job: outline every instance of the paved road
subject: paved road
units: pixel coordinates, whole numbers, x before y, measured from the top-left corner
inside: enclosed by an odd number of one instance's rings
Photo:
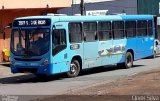
[[[145,71],[148,71],[153,69],[160,68],[160,57],[158,57],[154,59],[147,59],[139,60],[134,62],[134,68],[128,69],[117,69],[117,67],[113,66],[108,67],[108,66],[104,68],[105,67],[90,69],[92,70],[87,70],[82,72],[81,76],[74,78],[66,78],[65,75],[57,75],[44,79],[36,78],[34,75],[30,74],[26,75],[18,74],[10,74],[5,77],[0,78],[0,95],[5,95],[3,94],[12,95],[53,95],[66,93],[68,91],[72,90],[76,90],[80,89],[94,85],[100,84],[108,82],[129,76]]]

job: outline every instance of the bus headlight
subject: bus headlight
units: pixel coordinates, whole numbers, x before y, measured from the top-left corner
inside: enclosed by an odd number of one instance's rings
[[[48,58],[43,61],[42,65],[48,65],[49,63],[49,59]]]

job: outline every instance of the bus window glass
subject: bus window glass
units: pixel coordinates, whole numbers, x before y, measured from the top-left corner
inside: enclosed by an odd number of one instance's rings
[[[18,30],[16,31],[12,31],[14,32],[13,36],[14,34],[14,51],[21,52],[19,51],[23,51],[21,50],[26,47],[25,44],[25,35],[24,31],[20,31],[22,32],[20,34]],[[22,49],[22,47],[23,47],[23,48]]]
[[[124,38],[124,22],[122,21],[114,21],[112,25],[113,25],[113,30],[112,28],[113,31],[114,39],[120,39]]]
[[[84,22],[83,24],[83,28],[85,39],[85,41],[90,42],[97,40],[96,39],[96,33],[97,27],[97,23],[91,22]]]
[[[152,21],[150,19],[148,22],[148,35],[151,36],[153,35],[152,28]]]
[[[139,37],[143,36],[147,36],[147,21],[137,21],[137,36]]]
[[[52,54],[53,56],[60,52],[61,51],[66,48],[66,31],[63,29],[56,29],[53,31],[52,40],[52,51],[53,49]]]
[[[126,32],[126,36],[127,38],[131,38],[136,36],[136,22],[134,21],[126,21],[125,23],[125,27],[126,31],[124,32]]]
[[[77,43],[82,41],[82,28],[81,23],[70,23],[69,26],[69,41],[72,43]]]
[[[111,23],[109,22],[99,22],[98,25],[98,36],[100,41],[108,40],[112,38],[111,31]]]
[[[47,51],[48,53],[49,47],[49,29],[41,29],[37,28],[34,28],[30,29],[20,29],[14,30],[12,31],[13,35],[12,33],[11,47],[11,51],[15,54],[21,56],[27,55],[30,56],[37,56],[45,54]]]

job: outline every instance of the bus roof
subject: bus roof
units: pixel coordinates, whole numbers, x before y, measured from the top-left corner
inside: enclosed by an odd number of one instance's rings
[[[16,20],[27,19],[50,19],[54,22],[60,21],[61,22],[68,22],[72,21],[72,22],[76,21],[74,22],[87,21],[109,21],[113,20],[111,21],[118,20],[150,20],[154,18],[154,16],[152,15],[114,15],[98,16],[54,16],[48,15],[45,15],[41,16],[32,16],[24,17],[16,18]]]

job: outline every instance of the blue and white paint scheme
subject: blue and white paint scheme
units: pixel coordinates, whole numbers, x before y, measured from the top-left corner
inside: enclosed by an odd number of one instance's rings
[[[154,17],[151,15],[118,15],[96,16],[57,16],[46,15],[42,16],[32,16],[28,17],[16,18],[13,23],[12,33],[11,46],[11,69],[12,73],[29,72],[36,74],[44,74],[48,75],[66,72],[68,72],[71,70],[72,60],[75,59],[79,62],[80,69],[90,68],[94,67],[107,65],[120,63],[124,63],[125,61],[126,54],[128,51],[132,53],[133,57],[133,60],[136,60],[151,56],[153,55],[154,45]],[[125,37],[121,39],[115,39],[112,36],[111,39],[101,41],[97,36],[93,42],[85,41],[86,36],[83,31],[85,30],[83,26],[85,22],[93,22],[98,24],[100,22],[110,22],[112,27],[113,21],[123,21],[125,26],[125,21],[147,21],[145,22],[151,21],[152,25],[150,35],[143,36],[139,37],[137,36],[130,38]],[[38,32],[42,32],[45,37],[45,33],[49,33],[49,38],[47,42],[49,43],[48,49],[41,49],[43,54],[37,54],[35,49],[29,51],[30,44],[34,43],[30,40],[35,33],[40,33]],[[69,23],[78,23],[82,26],[81,33],[81,41],[72,43],[70,42]],[[18,53],[18,48],[16,47],[16,41],[19,40],[17,43],[21,42],[21,45],[25,46],[25,50],[21,50],[22,54]],[[62,43],[58,46],[54,46],[54,41],[56,41],[56,37],[62,37],[60,38],[66,42]],[[21,38],[24,35],[20,35],[24,33],[26,35],[25,39]],[[45,46],[41,44],[38,48]],[[113,26],[110,31],[113,32]],[[124,26],[124,35],[126,30]],[[98,35],[98,31],[96,31],[96,36]],[[40,30],[44,28],[46,30]],[[30,35],[28,37],[27,33]],[[22,42],[20,40],[24,41],[24,43]],[[135,28],[137,28],[137,24],[136,26]]]

